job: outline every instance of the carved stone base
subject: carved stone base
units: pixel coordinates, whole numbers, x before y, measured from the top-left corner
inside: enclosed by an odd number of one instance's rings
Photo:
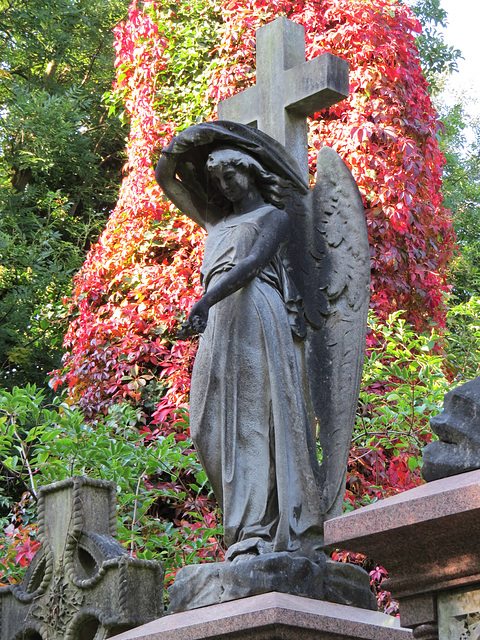
[[[438,625],[439,631],[438,636],[440,640],[462,640],[480,638],[480,584],[463,589],[459,589],[440,593],[437,598],[438,606]]]
[[[332,562],[323,553],[317,563],[305,557],[296,557],[287,552],[265,554],[245,559],[240,555],[235,561],[187,566],[179,571],[173,585],[169,590],[170,602],[168,613],[176,613],[200,607],[208,606],[269,592],[277,592],[350,605],[365,609],[376,610],[376,600],[370,589],[368,574],[358,566]]]

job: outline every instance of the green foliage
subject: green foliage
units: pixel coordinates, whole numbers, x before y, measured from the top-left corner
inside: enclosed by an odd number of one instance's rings
[[[165,559],[169,575],[184,564],[207,560],[220,555],[218,517],[212,509],[212,498],[206,475],[199,465],[188,437],[183,436],[189,418],[183,409],[177,412],[178,428],[166,437],[143,430],[141,411],[126,404],[113,404],[105,416],[88,423],[81,412],[58,400],[52,405],[45,405],[45,394],[33,386],[2,392],[0,396],[0,455],[5,479],[3,497],[3,529],[15,524],[18,536],[5,536],[0,545],[10,545],[10,565],[4,569],[4,580],[18,579],[23,569],[16,560],[14,550],[25,547],[26,529],[31,544],[35,540],[34,530],[28,529],[34,518],[32,501],[23,500],[23,507],[18,507],[24,490],[34,495],[39,485],[79,474],[115,481],[119,487],[119,538],[136,557]],[[381,323],[372,314],[369,320],[369,343],[378,345],[375,350],[369,349],[365,364],[364,377],[347,479],[347,510],[415,486],[420,482],[421,449],[431,438],[429,418],[438,412],[449,383],[443,367],[444,359],[438,349],[439,339],[434,330],[418,336],[397,312]],[[469,362],[466,343],[455,332],[452,359],[458,359],[458,352]],[[470,312],[480,326],[480,302],[476,301]],[[452,315],[454,319],[469,310],[460,306]],[[480,327],[477,327],[477,342],[480,337]],[[184,439],[177,442],[180,432]]]
[[[480,118],[468,116],[469,102],[465,97],[452,107],[439,104],[445,129],[441,139],[441,144],[446,160],[443,189],[445,204],[451,211],[459,247],[459,251],[453,265],[452,278],[454,286],[453,292],[459,300],[467,302],[472,295],[478,295],[480,290]]]
[[[222,26],[219,0],[192,0],[187,3],[177,1],[174,11],[167,5],[157,8],[156,21],[161,32],[168,34],[168,43],[164,53],[167,64],[156,79],[159,87],[155,108],[167,119],[176,123],[177,129],[183,129],[191,125],[202,121],[212,113],[213,102],[207,99],[208,84],[219,60],[211,54],[219,39]]]
[[[444,370],[444,358],[439,349],[440,338],[433,328],[429,333],[417,334],[402,318],[400,313],[395,313],[381,323],[371,314],[369,320],[370,340],[375,336],[376,349],[369,349],[366,357],[349,472],[349,489],[347,493],[347,509],[366,504],[380,497],[385,497],[420,484],[421,452],[424,444],[432,438],[428,419],[439,411],[445,393],[450,385]]]
[[[20,0],[4,6],[0,18],[0,52],[3,60],[0,75],[0,246],[0,381],[8,387],[34,381],[44,386],[47,372],[59,365],[61,337],[66,329],[62,321],[61,297],[69,293],[72,275],[80,267],[91,240],[97,236],[117,197],[125,135],[117,118],[107,118],[107,110],[101,101],[102,94],[110,87],[114,77],[111,27],[125,14],[128,3],[124,0],[102,0],[94,4],[86,0]]]
[[[87,424],[81,412],[59,401],[46,406],[44,392],[29,384],[25,389],[16,388],[0,392],[0,462],[5,480],[1,484],[0,500],[3,516],[0,538],[0,546],[9,549],[9,563],[0,566],[0,580],[11,582],[20,579],[23,572],[21,563],[12,563],[27,541],[35,540],[35,531],[29,527],[34,516],[34,500],[39,486],[77,475],[82,475],[116,482],[118,489],[118,538],[134,556],[165,561],[167,573],[184,564],[197,562],[216,552],[218,534],[222,534],[212,518],[205,523],[203,507],[210,491],[206,476],[196,457],[189,439],[176,444],[174,434],[148,442],[139,428],[139,412],[126,404],[113,405],[106,416]],[[176,505],[190,499],[191,513],[182,522],[174,517]],[[19,508],[21,494],[26,490],[31,499],[23,498],[23,508]],[[184,424],[187,415],[181,411],[178,418]],[[18,532],[13,535],[12,523]]]
[[[447,366],[451,376],[459,383],[470,380],[480,375],[480,296],[473,296],[470,300],[451,306],[447,318],[447,347],[446,358]]]
[[[480,224],[480,120],[469,117],[467,110],[468,99],[464,96],[452,106],[442,102],[442,95],[449,77],[457,70],[457,62],[461,55],[461,51],[445,43],[439,27],[446,27],[448,23],[448,15],[441,5],[440,0],[407,0],[407,4],[412,8],[422,24],[422,33],[416,37],[416,44],[420,54],[422,69],[430,85],[430,91],[433,96],[443,124],[443,130],[439,131],[440,146],[445,159],[442,190],[445,207],[451,211],[459,248],[453,267],[451,281],[456,297],[465,302],[473,295],[479,293],[480,283],[480,238],[479,234]]]
[[[439,133],[440,145],[446,162],[444,171],[442,192],[444,197],[444,205],[451,210],[454,225],[460,250],[453,265],[451,281],[454,287],[454,293],[461,301],[467,301],[471,296],[479,293],[480,283],[479,265],[480,261],[480,120],[468,114],[478,112],[478,106],[466,95],[457,97],[455,104],[450,104],[452,94],[448,92],[447,103],[443,102],[449,77],[457,70],[457,62],[461,55],[461,50],[446,45],[439,27],[445,27],[448,23],[448,16],[445,10],[441,8],[441,0],[406,0],[423,25],[422,33],[416,37],[416,44],[420,53],[422,68],[428,81],[444,127]]]
[[[449,74],[457,69],[457,61],[461,54],[459,50],[446,44],[438,27],[445,27],[448,21],[446,11],[441,8],[441,0],[407,0],[406,2],[412,9],[422,24],[422,33],[416,37],[416,44],[419,51],[422,69],[426,78],[430,85],[430,92],[435,95],[440,89],[439,78],[445,73]]]
[[[72,174],[80,175],[90,182],[97,159],[96,155],[90,147],[90,141],[87,136],[79,135],[79,131],[87,122],[86,117],[90,104],[83,92],[75,87],[61,94],[52,94],[45,89],[37,88],[33,93],[28,86],[11,82],[12,100],[8,107],[8,111],[1,120],[2,128],[1,134],[6,143],[3,150],[3,161],[13,172],[12,182],[21,192],[24,186],[20,184],[20,176],[29,176],[29,182],[45,181],[48,186],[53,186],[73,178]]]
[[[62,351],[61,346],[66,324],[65,320],[66,312],[60,299],[69,293],[71,277],[81,265],[84,256],[85,244],[93,223],[89,221],[79,221],[71,212],[71,207],[59,189],[55,192],[33,187],[21,196],[7,189],[0,189],[0,256],[0,374],[3,383],[11,388],[17,382],[27,379],[42,385],[48,372],[58,364]]]

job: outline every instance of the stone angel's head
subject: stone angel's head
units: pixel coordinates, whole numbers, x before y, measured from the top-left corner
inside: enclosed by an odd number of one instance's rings
[[[286,195],[286,191],[292,187],[291,183],[276,174],[266,170],[253,156],[243,150],[232,148],[218,148],[209,155],[206,164],[207,171],[213,178],[216,185],[226,198],[232,202],[242,198],[249,189],[256,189],[264,201],[282,209],[285,208],[284,199]]]

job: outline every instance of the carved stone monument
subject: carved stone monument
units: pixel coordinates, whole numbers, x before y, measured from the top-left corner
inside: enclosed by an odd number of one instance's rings
[[[424,449],[422,475],[427,482],[469,471],[480,469],[480,376],[448,392],[444,400],[444,408],[442,412],[430,420],[431,425],[439,440],[429,443]]]
[[[38,538],[42,545],[34,557],[21,583],[0,589],[0,640],[102,640],[122,631],[142,624],[163,615],[163,568],[161,563],[130,558],[127,552],[114,538],[116,531],[116,483],[77,477],[40,488],[38,496]]]
[[[438,627],[440,639],[455,640],[480,640],[480,583],[476,589],[469,588],[457,590],[453,592],[443,593],[439,594],[437,598],[438,606]]]
[[[316,184],[312,190],[308,184],[306,116],[348,95],[348,64],[328,54],[306,63],[304,27],[282,18],[257,31],[257,85],[219,105],[222,120],[195,125],[178,134],[164,150],[155,172],[159,185],[180,210],[208,231],[201,274],[204,295],[192,308],[181,335],[202,334],[192,376],[190,403],[191,435],[222,512],[227,550],[225,563],[186,567],[179,572],[170,593],[170,613],[267,592],[277,591],[375,609],[376,605],[366,573],[358,567],[331,562],[324,552],[323,527],[325,520],[341,512],[345,488],[346,468],[364,359],[366,322],[369,300],[369,247],[362,199],[349,169],[332,149],[324,147],[318,155]],[[323,454],[322,466],[318,464],[316,445],[317,429]]]

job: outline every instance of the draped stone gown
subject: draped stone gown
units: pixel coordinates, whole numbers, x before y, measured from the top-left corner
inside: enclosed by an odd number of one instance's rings
[[[211,308],[206,329],[201,336],[193,371],[191,389],[191,433],[202,464],[210,480],[217,500],[223,510],[225,540],[227,547],[250,540],[264,551],[297,551],[304,547],[319,546],[322,534],[322,510],[319,472],[309,406],[302,340],[293,340],[292,328],[299,301],[287,276],[280,247],[273,259],[257,278]],[[274,206],[267,205],[249,213],[225,218],[208,229],[202,273],[202,284],[206,291],[240,260],[248,255],[260,232],[262,218],[278,212]]]

